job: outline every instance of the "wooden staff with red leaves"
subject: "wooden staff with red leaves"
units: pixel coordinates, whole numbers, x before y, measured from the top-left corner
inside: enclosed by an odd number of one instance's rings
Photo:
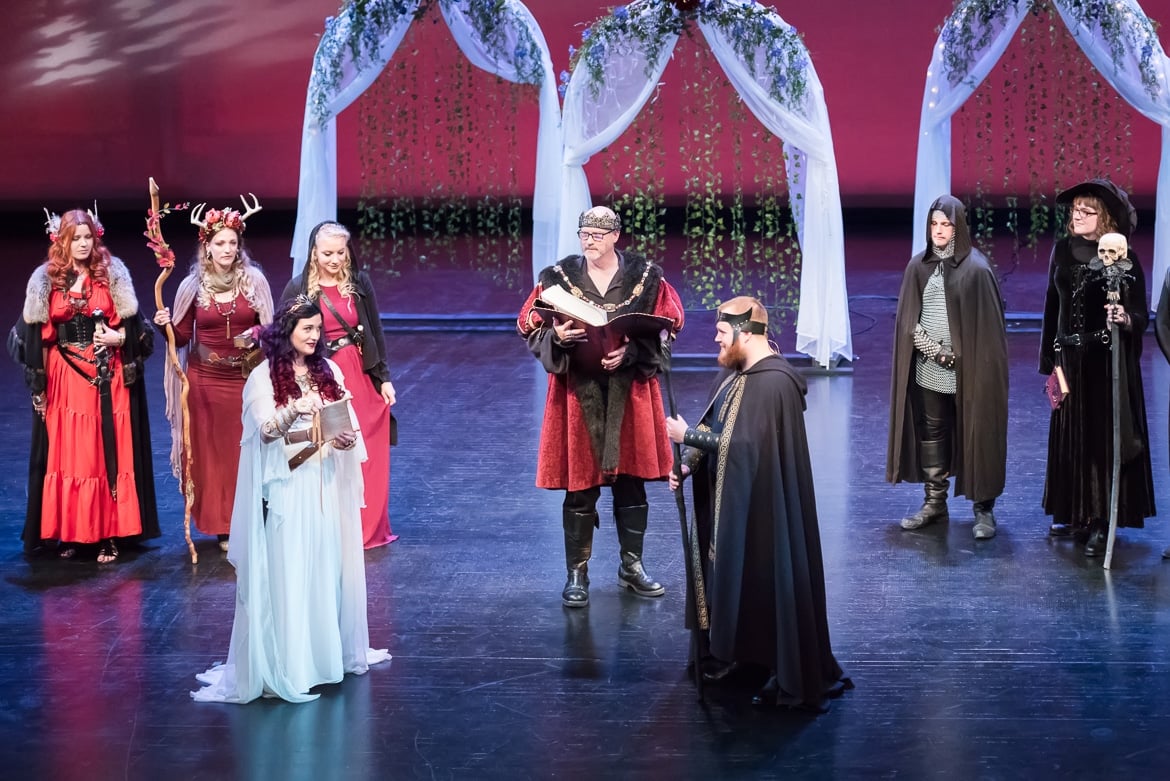
[[[180,489],[184,497],[184,532],[192,563],[197,565],[198,557],[190,532],[191,514],[194,496],[194,484],[191,476],[192,456],[190,436],[190,419],[188,407],[189,382],[178,357],[173,325],[168,322],[165,327],[168,346],[169,363],[179,381],[180,387],[179,405],[182,417],[181,433],[182,437],[183,461]],[[149,183],[151,206],[146,219],[146,231],[147,245],[153,251],[157,261],[162,270],[155,283],[154,290],[157,309],[164,309],[163,284],[172,272],[176,261],[174,252],[164,240],[161,230],[161,218],[172,211],[186,209],[188,204],[179,204],[173,207],[167,204],[160,208],[159,201],[159,188],[151,176]]]

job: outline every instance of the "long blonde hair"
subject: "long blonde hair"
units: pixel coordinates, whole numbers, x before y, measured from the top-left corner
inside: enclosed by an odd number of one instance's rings
[[[349,244],[351,235],[347,228],[339,223],[333,222],[326,222],[319,226],[314,236],[314,243],[311,248],[306,270],[306,291],[310,298],[316,299],[320,292],[319,272],[316,254],[316,241],[321,238],[339,238],[345,240],[345,262],[339,271],[337,289],[344,298],[352,298],[357,292],[357,287],[353,279],[353,259]]]

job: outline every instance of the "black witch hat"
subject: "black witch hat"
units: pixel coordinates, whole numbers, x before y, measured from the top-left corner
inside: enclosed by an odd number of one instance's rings
[[[1101,200],[1110,213],[1120,232],[1130,237],[1137,228],[1137,213],[1130,201],[1127,193],[1109,180],[1099,178],[1083,182],[1061,192],[1057,195],[1056,202],[1060,204],[1071,204],[1077,196],[1093,196]]]

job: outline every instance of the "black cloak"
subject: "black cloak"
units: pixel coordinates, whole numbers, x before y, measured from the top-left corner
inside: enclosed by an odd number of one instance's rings
[[[827,616],[823,565],[812,473],[804,422],[806,383],[784,358],[773,354],[741,373],[724,370],[716,380],[703,421],[720,433],[719,452],[708,453],[694,468],[695,527],[692,533],[693,555],[702,563],[694,592],[700,596],[700,621],[708,630],[710,653],[723,661],[756,664],[776,671],[783,705],[819,704],[844,681],[843,672],[832,654]]]
[[[897,308],[892,367],[886,477],[887,482],[923,482],[918,461],[918,436],[910,399],[916,353],[912,336],[921,316],[923,290],[937,263],[942,264],[949,327],[956,363],[955,425],[951,439],[950,473],[954,478],[954,493],[978,502],[997,498],[1005,485],[1007,446],[1008,392],[1008,366],[1003,303],[995,273],[984,254],[973,248],[962,202],[950,196],[942,196],[931,205],[928,215],[936,210],[944,211],[955,227],[954,256],[941,260],[931,252],[929,217],[927,224],[927,250],[914,256],[905,270]]]

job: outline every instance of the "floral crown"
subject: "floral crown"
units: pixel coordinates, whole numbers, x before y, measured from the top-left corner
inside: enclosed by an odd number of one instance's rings
[[[316,303],[307,294],[301,293],[290,301],[285,310],[285,314],[296,317],[299,319],[307,312],[318,309]]]
[[[603,213],[592,213],[591,210],[582,213],[579,218],[579,228],[597,228],[609,231],[621,230],[621,220],[619,216],[615,214],[611,216]]]
[[[201,203],[192,210],[190,219],[191,223],[199,228],[198,234],[200,242],[206,242],[219,231],[225,229],[231,229],[241,236],[246,227],[246,219],[262,210],[257,197],[253,193],[248,193],[253,199],[253,204],[249,204],[242,194],[241,199],[246,209],[243,213],[231,208],[217,209],[210,209],[203,213],[206,203]]]
[[[50,213],[48,209],[44,208],[44,212],[46,216],[45,230],[49,237],[51,243],[55,243],[60,232],[61,216],[55,213]],[[98,212],[95,199],[93,210],[86,209],[86,212],[93,222],[98,239],[104,235],[104,228],[98,217]]]

